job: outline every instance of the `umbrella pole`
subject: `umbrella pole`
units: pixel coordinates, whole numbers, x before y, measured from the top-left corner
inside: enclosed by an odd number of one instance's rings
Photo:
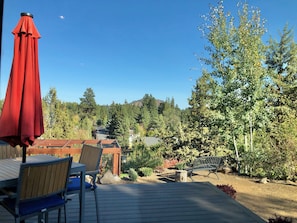
[[[23,146],[22,157],[22,163],[26,163],[26,152],[27,146]]]

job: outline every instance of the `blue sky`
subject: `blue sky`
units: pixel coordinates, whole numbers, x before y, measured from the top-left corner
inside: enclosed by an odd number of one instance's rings
[[[18,22],[21,12],[31,12],[34,16],[34,21],[42,37],[39,41],[39,62],[42,94],[43,98],[51,88],[56,88],[59,99],[66,102],[79,102],[87,88],[92,88],[95,94],[96,103],[100,105],[108,105],[113,102],[118,103],[130,102],[140,99],[146,94],[150,94],[156,98],[162,100],[174,98],[177,105],[183,109],[188,107],[188,100],[196,81],[200,76],[203,65],[197,60],[196,56],[207,56],[204,47],[207,43],[197,28],[204,23],[201,16],[209,13],[209,5],[216,5],[217,0],[94,0],[53,0],[49,1],[31,0],[6,0],[4,7],[2,51],[1,61],[0,98],[4,99],[13,56],[13,36],[11,32]],[[294,31],[297,25],[297,0],[251,0],[246,2],[251,6],[260,7],[262,18],[267,20],[266,27],[268,31],[267,35],[279,40],[279,33],[287,22]],[[226,11],[230,11],[235,17],[237,9],[235,0],[224,0]]]

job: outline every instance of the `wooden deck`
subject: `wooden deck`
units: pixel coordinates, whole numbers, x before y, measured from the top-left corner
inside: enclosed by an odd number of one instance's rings
[[[211,184],[204,182],[192,182],[188,183],[166,183],[144,184],[129,184],[107,185],[100,185],[95,192],[98,193],[99,213],[100,217],[99,222],[104,223],[160,223],[177,222],[181,223],[190,222],[197,222],[218,223],[222,222],[239,223],[264,223],[265,221]],[[91,223],[96,222],[95,205],[94,193],[88,192],[86,195],[86,206],[85,223]],[[78,223],[78,216],[79,210],[78,196],[75,195],[67,205],[69,223]],[[0,207],[0,223],[10,223],[14,221],[10,214]],[[50,213],[50,223],[57,223],[56,213]],[[35,218],[25,222],[30,223],[36,222]]]

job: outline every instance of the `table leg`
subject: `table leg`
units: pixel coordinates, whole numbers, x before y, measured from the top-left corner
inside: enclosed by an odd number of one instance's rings
[[[80,197],[79,195],[80,203],[80,221],[78,222],[83,223],[84,223],[84,219],[85,207],[85,171],[81,171],[81,175],[80,180],[81,178],[80,186],[81,184],[80,193]]]

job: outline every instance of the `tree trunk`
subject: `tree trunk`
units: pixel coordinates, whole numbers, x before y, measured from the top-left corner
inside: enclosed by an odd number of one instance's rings
[[[244,134],[244,142],[245,152],[249,151],[248,150],[248,143],[247,134]]]
[[[251,116],[250,118],[250,122],[249,120],[250,126],[250,151],[253,152],[254,151],[253,146],[253,126]]]
[[[233,134],[233,142],[235,150],[237,163],[237,168],[239,174],[240,172],[240,163],[238,150],[235,136]]]
[[[235,150],[236,155],[236,159],[239,160],[239,155],[237,145],[235,136],[233,134],[233,142]]]

